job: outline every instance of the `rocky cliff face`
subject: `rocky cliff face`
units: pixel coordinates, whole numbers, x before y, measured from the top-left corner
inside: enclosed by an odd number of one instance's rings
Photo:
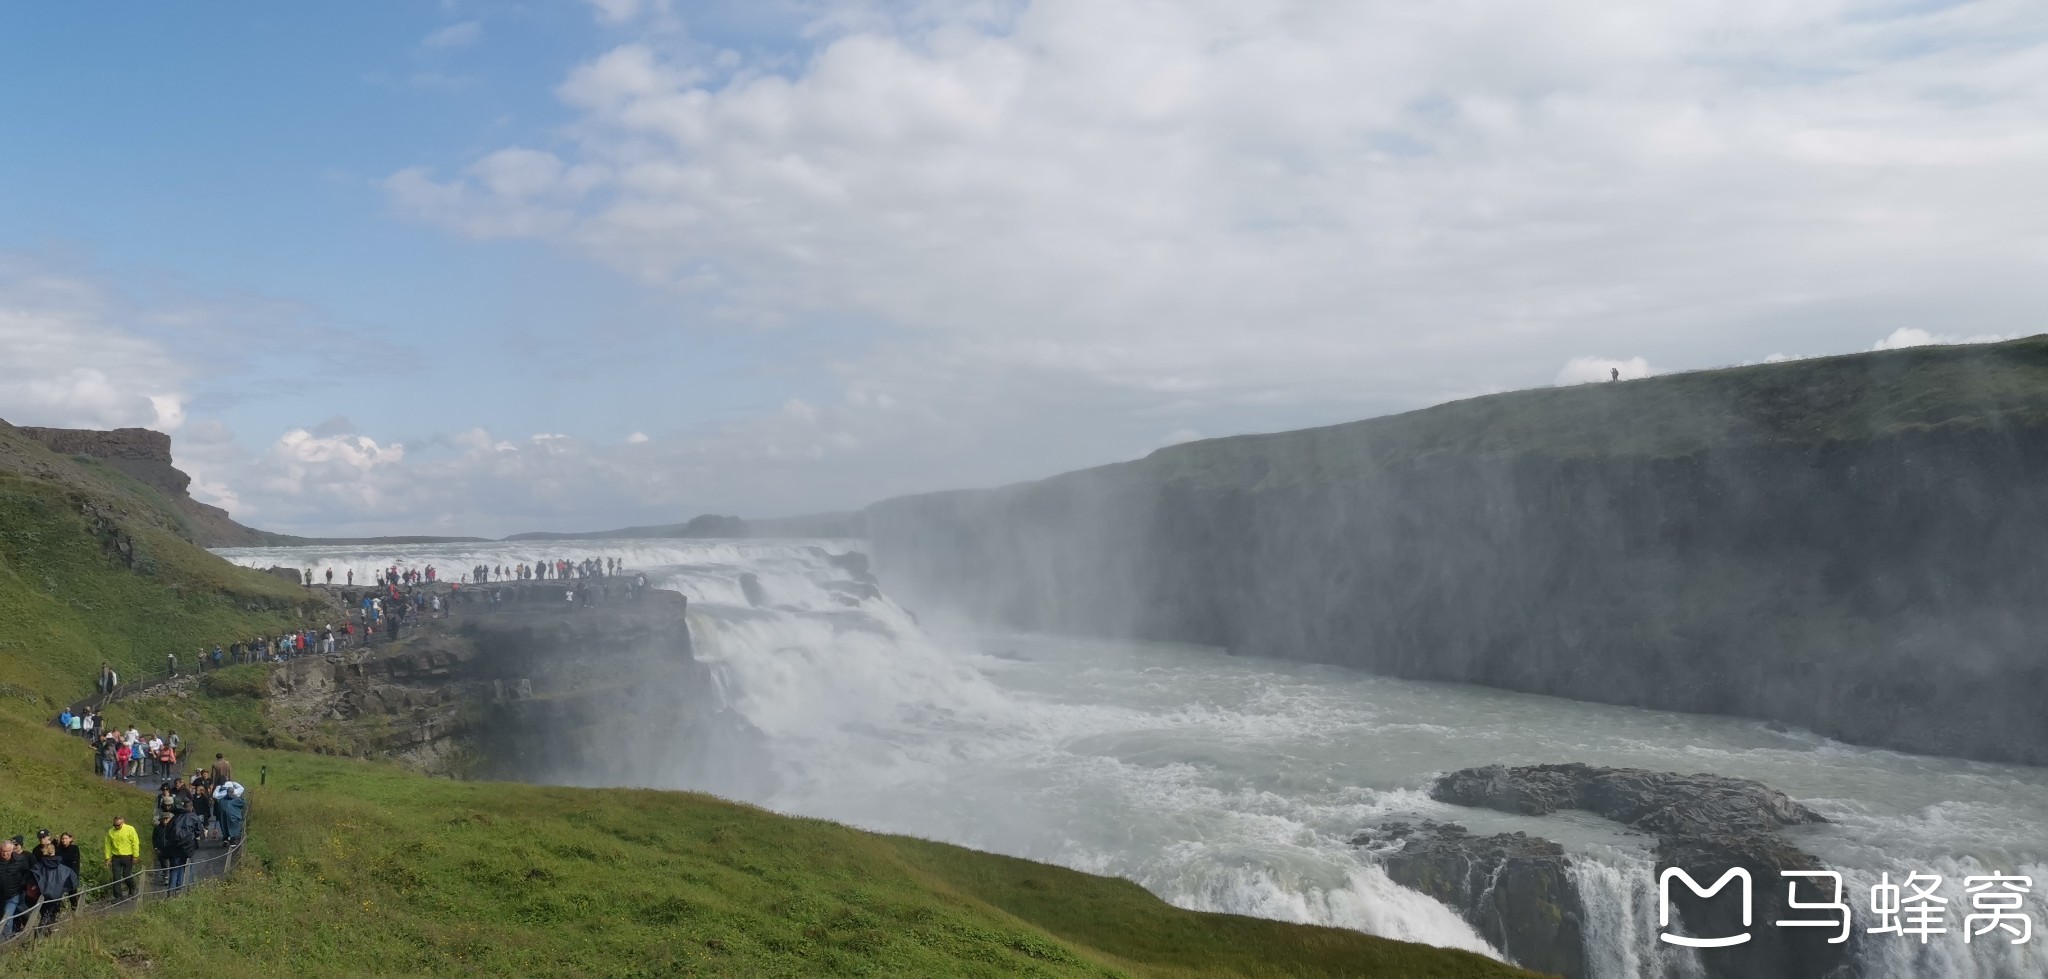
[[[237,524],[225,510],[194,500],[188,494],[190,476],[173,465],[169,435],[142,428],[99,430],[18,427],[14,430],[58,453],[95,459],[160,493],[181,515],[189,526],[195,543],[208,547],[248,546],[266,543],[266,534]]]
[[[1911,351],[1498,396],[1335,428],[1180,445],[1141,460],[998,490],[935,494],[883,502],[865,514],[880,570],[896,593],[1010,627],[1213,644],[1244,654],[1326,661],[1407,677],[1462,681],[1587,700],[1773,719],[1860,743],[2048,765],[2047,687],[2048,571],[2037,558],[2048,532],[2048,339],[1982,347]]]
[[[564,602],[559,584],[529,583],[497,610],[459,603],[453,618],[432,623],[393,643],[295,660],[271,674],[270,712],[294,736],[314,743],[329,739],[361,753],[393,758],[430,774],[583,785],[693,784],[735,795],[766,790],[760,745],[744,722],[720,705],[708,671],[693,656],[682,595],[650,591],[642,599],[586,608]]]

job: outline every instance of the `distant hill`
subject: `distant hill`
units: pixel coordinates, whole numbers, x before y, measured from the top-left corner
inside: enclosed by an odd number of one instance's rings
[[[642,526],[603,531],[579,532],[526,532],[505,537],[507,541],[595,539],[664,538],[740,538],[749,536],[748,524],[737,517],[705,514],[680,524]]]
[[[745,519],[734,516],[704,514],[680,524],[649,525],[590,532],[530,532],[512,535],[503,539],[510,541],[539,540],[685,538],[847,538],[860,536],[863,525],[862,515],[856,512],[837,512],[794,517]]]
[[[449,536],[387,536],[360,538],[303,537],[259,531],[265,539],[262,546],[354,545],[466,543],[489,542],[492,538]]]

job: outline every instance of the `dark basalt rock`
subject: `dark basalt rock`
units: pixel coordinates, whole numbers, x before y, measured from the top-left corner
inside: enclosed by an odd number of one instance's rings
[[[1826,869],[1822,863],[1777,835],[1785,827],[1826,821],[1822,816],[1756,780],[1701,773],[1693,775],[1570,764],[1511,767],[1496,765],[1457,771],[1438,779],[1429,792],[1438,801],[1538,816],[1569,808],[1588,811],[1658,836],[1655,873],[1675,866],[1703,887],[1710,887],[1731,868],[1745,868],[1752,882],[1751,924],[1743,925],[1741,900],[1732,888],[1703,899],[1675,879],[1669,893],[1678,918],[1673,929],[1690,936],[1717,937],[1747,932],[1750,940],[1736,946],[1696,950],[1707,975],[1722,979],[1784,976],[1821,979],[1851,974],[1846,945],[1828,944],[1829,929],[1779,929],[1777,920],[1813,920],[1818,912],[1793,910],[1788,899],[1795,884],[1800,903],[1832,901],[1832,884],[1780,877],[1782,871]],[[1505,846],[1510,837],[1469,838],[1438,832],[1411,858],[1412,842],[1385,856],[1389,876],[1460,909],[1487,938],[1526,965],[1576,977],[1570,956],[1550,946],[1570,938],[1543,918],[1549,907],[1578,908],[1580,898],[1563,871],[1569,860],[1558,850],[1555,874],[1536,873],[1541,848]],[[1489,905],[1482,905],[1441,879],[1460,859],[1503,868]],[[1508,941],[1516,939],[1548,960],[1529,959]],[[1488,913],[1501,916],[1488,932]],[[1581,943],[1576,969],[1585,962]],[[1396,863],[1408,864],[1397,876]]]
[[[1527,968],[1567,976],[1584,976],[1586,966],[1580,897],[1568,874],[1569,860],[1559,843],[1518,832],[1478,838],[1458,824],[1424,821],[1419,828],[1404,822],[1384,823],[1353,838],[1350,843],[1378,851],[1387,874],[1395,882],[1428,895],[1457,910],[1489,942]]]
[[[1756,780],[1701,773],[1692,775],[1569,764],[1510,767],[1498,765],[1462,770],[1438,779],[1429,794],[1439,801],[1530,815],[1543,815],[1562,809],[1580,809],[1662,836],[1720,833],[1768,833],[1789,826],[1826,821],[1823,817]]]

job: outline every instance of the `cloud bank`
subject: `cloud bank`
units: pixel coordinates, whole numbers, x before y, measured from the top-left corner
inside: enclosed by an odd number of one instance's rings
[[[636,420],[633,436],[491,431],[486,417],[442,419],[415,432],[316,432],[342,405],[310,405],[217,481],[282,528],[411,527],[513,514],[481,531],[680,518],[702,508],[761,514],[850,507],[894,493],[1013,480],[1139,454],[1183,438],[1338,421],[1490,391],[1751,361],[1776,350],[1820,353],[2029,333],[2048,295],[2048,202],[2037,191],[2048,149],[2048,7],[2005,0],[1913,5],[1855,0],[1617,5],[1563,0],[1515,5],[1093,0],[799,4],[783,44],[738,49],[699,29],[700,9],[646,0],[591,0],[606,43],[559,78],[552,92],[564,124],[446,161],[414,161],[381,182],[395,213],[461,239],[532,241],[608,269],[676,307],[678,320],[775,349],[831,337],[824,375],[763,380],[758,410],[735,416]],[[194,367],[141,368],[159,354],[146,333],[108,340],[107,365],[43,349],[53,369],[6,387],[14,403],[77,422],[178,416]],[[54,309],[15,285],[13,335],[41,334]],[[634,343],[592,334],[578,344]]]
[[[576,119],[549,143],[496,149],[452,173],[413,166],[386,181],[400,210],[468,238],[541,238],[692,301],[736,330],[827,320],[878,328],[882,341],[840,365],[846,399],[823,414],[761,418],[787,435],[827,425],[819,453],[872,443],[874,426],[978,421],[994,433],[1013,409],[965,392],[999,392],[1056,425],[1111,425],[1121,455],[1144,451],[1165,431],[1257,428],[1350,417],[1484,391],[1556,381],[1649,373],[1648,360],[1691,367],[1750,360],[1794,334],[1820,349],[1856,350],[1939,309],[1983,322],[1963,335],[2000,332],[2045,298],[2039,248],[2048,218],[2032,186],[2048,155],[2043,9],[2015,3],[1708,3],[1636,9],[1570,1],[1499,7],[1041,0],[1037,2],[827,6],[810,25],[802,58],[750,58],[668,31],[624,42],[571,70],[555,93]],[[1048,467],[1100,460],[1087,448],[1033,454]],[[628,24],[638,5],[605,3],[601,20]],[[1610,362],[1566,355],[1587,348],[1630,351]]]

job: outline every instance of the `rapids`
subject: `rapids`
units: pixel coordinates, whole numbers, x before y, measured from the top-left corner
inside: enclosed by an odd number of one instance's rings
[[[1519,830],[1561,841],[1577,858],[1573,873],[1587,903],[1589,951],[1599,977],[1692,974],[1683,952],[1657,942],[1657,902],[1646,837],[1583,814],[1524,817],[1437,804],[1423,792],[1432,774],[1472,765],[1569,761],[1757,777],[1833,820],[1786,835],[1848,876],[1858,962],[1872,976],[2018,979],[2048,975],[2048,935],[2025,945],[1962,937],[1962,876],[1994,872],[2029,874],[2037,884],[2025,907],[2037,928],[2048,927],[2048,771],[1860,748],[1758,722],[1590,704],[1465,686],[1384,679],[1333,666],[1235,658],[1204,648],[978,632],[928,609],[921,619],[885,597],[851,597],[829,585],[850,575],[824,556],[859,549],[855,541],[603,541],[221,549],[220,555],[246,566],[354,570],[359,585],[384,565],[435,566],[449,579],[476,565],[615,556],[659,586],[688,594],[698,658],[712,664],[721,698],[767,736],[777,787],[750,801],[784,811],[943,840],[1132,879],[1179,906],[1326,924],[1499,955],[1451,910],[1392,882],[1347,838],[1382,818],[1457,820],[1479,834]],[[1928,941],[1866,935],[1869,884],[1915,872],[1944,875],[1951,932]],[[687,745],[647,773],[649,786],[692,789]],[[740,581],[757,575],[767,609],[753,609]]]

